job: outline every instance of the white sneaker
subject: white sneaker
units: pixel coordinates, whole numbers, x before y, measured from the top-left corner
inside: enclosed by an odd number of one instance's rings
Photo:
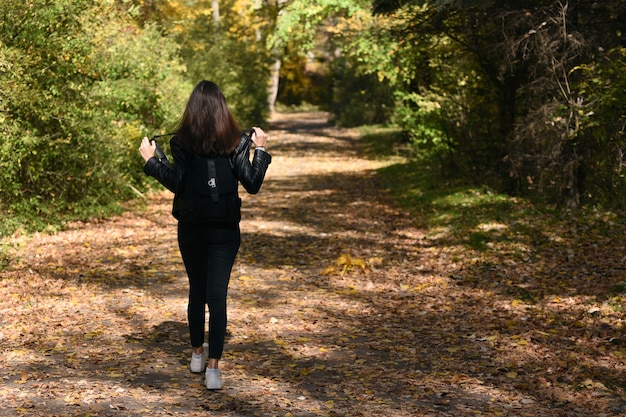
[[[219,369],[207,368],[205,372],[205,385],[207,389],[212,390],[218,390],[222,389],[222,383],[220,374]]]
[[[195,373],[199,373],[205,370],[206,363],[208,355],[208,343],[203,343],[203,352],[200,356],[192,352],[192,356],[190,364],[190,368],[191,372]]]

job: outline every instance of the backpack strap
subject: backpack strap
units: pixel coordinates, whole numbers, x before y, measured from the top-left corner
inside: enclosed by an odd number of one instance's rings
[[[209,182],[208,180],[208,185],[210,188],[211,201],[215,202],[219,201],[219,194],[217,186],[217,176],[215,164],[215,160],[211,158],[206,159],[207,163]]]

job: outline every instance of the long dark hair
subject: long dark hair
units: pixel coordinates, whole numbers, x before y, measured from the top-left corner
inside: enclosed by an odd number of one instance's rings
[[[230,154],[238,144],[240,139],[240,129],[229,109],[224,95],[217,85],[210,81],[203,80],[196,85],[191,94],[178,127],[177,134],[183,145],[194,153],[201,155],[218,155],[225,156]]]

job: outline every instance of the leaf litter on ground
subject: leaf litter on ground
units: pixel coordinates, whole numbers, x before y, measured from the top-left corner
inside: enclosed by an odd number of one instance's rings
[[[111,220],[70,224],[57,234],[14,235],[7,244],[9,264],[0,272],[0,409],[2,415],[113,416],[177,415],[196,416],[609,416],[626,414],[626,341],[623,325],[624,300],[626,295],[624,221],[604,214],[535,226],[527,233],[528,224],[485,223],[475,237],[454,235],[446,225],[427,227],[416,219],[416,212],[395,204],[376,172],[390,162],[362,154],[358,131],[331,127],[323,113],[276,115],[271,130],[273,162],[260,195],[244,197],[241,250],[231,277],[228,336],[223,361],[224,390],[210,393],[202,385],[202,375],[190,374],[186,316],[186,277],[178,252],[168,192],[153,193],[146,202]]]

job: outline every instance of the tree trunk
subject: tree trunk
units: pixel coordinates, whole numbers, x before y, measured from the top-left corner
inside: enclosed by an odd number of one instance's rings
[[[216,25],[216,27],[219,26],[220,20],[219,0],[212,0],[212,14],[213,20]]]
[[[281,64],[281,60],[278,56],[271,68],[271,76],[270,85],[268,93],[268,103],[271,114],[275,112],[275,106],[277,98],[279,87],[279,81]]]

